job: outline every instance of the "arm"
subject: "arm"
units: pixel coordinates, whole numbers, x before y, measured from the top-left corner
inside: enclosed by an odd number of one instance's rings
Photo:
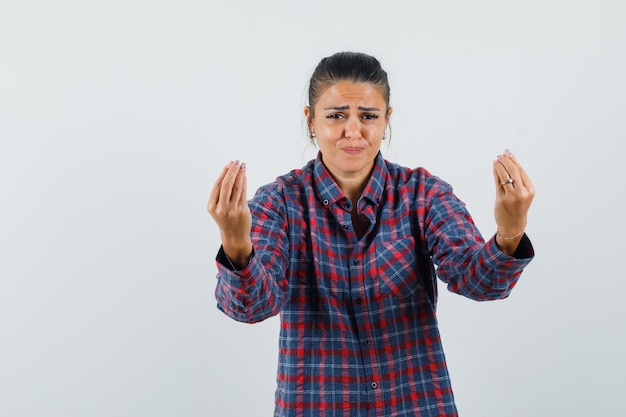
[[[279,213],[274,210],[278,203],[269,201],[265,205],[255,204],[254,217],[246,198],[246,186],[245,167],[232,162],[222,172],[209,198],[208,210],[218,225],[222,241],[222,246],[217,256],[218,280],[215,293],[219,309],[235,320],[252,323],[263,320],[278,313],[284,304],[287,281],[285,277],[287,244],[286,228]]]
[[[250,238],[250,233],[252,220],[250,211],[247,202],[247,182],[245,166],[238,161],[230,163],[223,169],[210,194],[207,209],[219,227],[223,251],[235,268],[241,268],[247,264],[252,252],[252,244]]]
[[[503,239],[501,248],[500,236],[495,235],[489,241],[485,242],[473,222],[463,203],[454,195],[449,185],[434,177],[426,177],[425,201],[426,213],[424,223],[424,232],[433,261],[437,266],[437,276],[448,284],[449,290],[476,300],[489,300],[507,297],[518,280],[522,271],[535,255],[530,241],[523,232],[513,239]],[[515,227],[520,220],[513,215],[502,215],[501,211],[506,208],[512,212],[524,214],[521,220],[525,227],[526,213],[531,201],[527,201],[526,207],[515,211],[516,204],[510,195],[497,197],[496,206],[496,221],[503,220],[507,227]],[[497,160],[494,164],[494,175],[501,166],[495,167]],[[497,181],[497,187],[504,187]]]
[[[493,164],[493,174],[495,183],[496,197],[494,210],[495,220],[497,225],[496,242],[499,248],[508,255],[514,255],[523,237],[527,222],[527,214],[535,193],[534,187],[529,177],[521,165],[507,149],[503,155],[499,155]]]

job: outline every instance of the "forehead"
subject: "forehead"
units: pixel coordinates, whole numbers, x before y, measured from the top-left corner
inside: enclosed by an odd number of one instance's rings
[[[328,86],[320,95],[317,104],[319,106],[326,107],[330,105],[335,106],[348,105],[352,103],[357,103],[361,105],[367,105],[367,107],[372,107],[376,106],[384,108],[386,103],[381,89],[376,85],[369,83],[356,83],[348,81],[339,81]]]

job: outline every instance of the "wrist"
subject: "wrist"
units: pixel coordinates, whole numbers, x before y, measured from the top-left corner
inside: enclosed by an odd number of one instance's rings
[[[498,247],[500,251],[509,256],[513,256],[515,253],[524,235],[524,231],[522,231],[510,236],[504,236],[497,230],[495,237],[495,242]]]
[[[252,245],[249,238],[243,241],[239,240],[232,241],[226,240],[222,240],[222,248],[226,257],[234,269],[243,269],[249,262],[252,251]]]
[[[501,239],[502,240],[513,240],[520,237],[524,234],[525,230],[523,229],[517,233],[511,236],[508,236],[501,234],[499,229],[497,229],[496,233],[497,237]]]

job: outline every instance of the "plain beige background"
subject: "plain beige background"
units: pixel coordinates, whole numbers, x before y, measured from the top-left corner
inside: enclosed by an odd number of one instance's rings
[[[508,301],[474,303],[440,289],[440,323],[459,409],[463,417],[517,417],[622,415],[626,382],[625,285],[623,238],[625,234],[622,172],[626,135],[626,3],[620,0],[466,1],[415,2],[329,1],[125,1],[88,2],[63,0],[2,2],[0,14],[0,415],[13,417],[272,416],[277,353],[278,319],[252,326],[232,322],[215,309],[215,254],[219,246],[217,229],[204,209],[208,193],[221,167],[233,158],[247,162],[251,191],[315,156],[304,135],[302,115],[307,80],[319,59],[339,50],[359,50],[377,55],[390,75],[393,111],[391,147],[383,149],[388,158],[408,166],[423,166],[453,184],[486,237],[494,232],[491,160],[507,147],[519,156],[538,188],[527,229],[538,254]]]

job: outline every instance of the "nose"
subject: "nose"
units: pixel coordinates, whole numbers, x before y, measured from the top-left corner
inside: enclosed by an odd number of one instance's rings
[[[355,139],[360,138],[361,134],[361,130],[360,119],[352,117],[347,120],[345,127],[345,132],[344,134],[347,139]]]

